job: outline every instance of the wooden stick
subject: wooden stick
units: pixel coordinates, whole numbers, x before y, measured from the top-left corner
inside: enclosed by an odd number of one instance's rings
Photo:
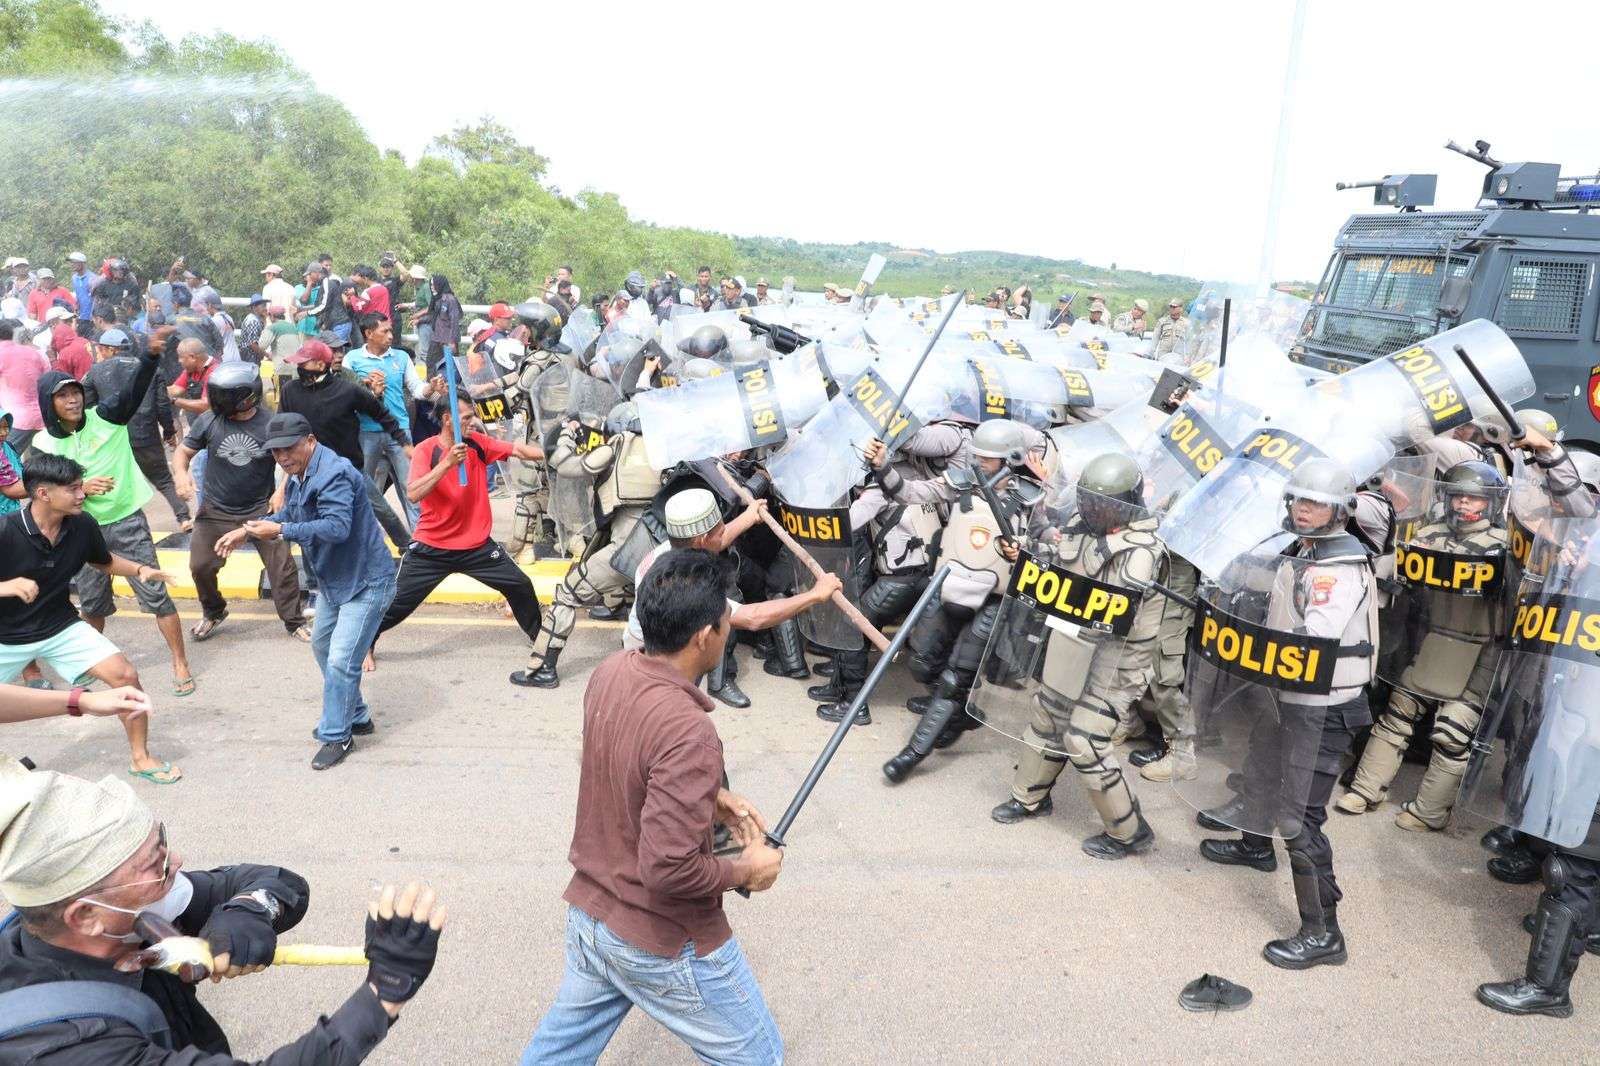
[[[833,603],[862,633],[881,653],[888,650],[890,642],[848,599],[841,590],[836,590],[830,598]],[[798,544],[772,515],[763,511],[761,516],[777,538],[820,580],[828,573]],[[753,503],[753,496],[719,463],[718,471],[729,486],[747,506]]]

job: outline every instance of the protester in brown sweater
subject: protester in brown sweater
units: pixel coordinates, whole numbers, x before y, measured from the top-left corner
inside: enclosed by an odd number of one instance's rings
[[[576,871],[567,889],[567,965],[559,993],[523,1056],[522,1064],[594,1062],[631,1006],[637,1002],[707,1061],[730,1063],[781,1063],[781,1038],[723,912],[722,894],[735,886],[758,892],[773,886],[783,855],[764,841],[765,823],[748,802],[724,789],[721,740],[707,715],[714,705],[695,682],[720,661],[731,629],[725,595],[728,578],[724,563],[707,551],[679,549],[660,557],[642,582],[636,596],[645,649],[615,653],[594,670],[584,697],[584,738],[575,829],[569,856]],[[727,826],[743,850],[731,859],[712,854],[712,832],[717,822]]]

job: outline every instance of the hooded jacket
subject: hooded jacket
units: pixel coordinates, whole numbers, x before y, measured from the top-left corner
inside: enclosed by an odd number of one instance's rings
[[[63,382],[82,389],[82,384],[61,371],[51,370],[40,376],[37,391],[44,428],[33,440],[35,450],[72,458],[84,468],[84,478],[111,477],[114,485],[109,491],[86,498],[85,511],[103,526],[118,522],[141,510],[154,493],[135,461],[127,424],[135,414],[157,370],[157,355],[148,352],[137,359],[138,366],[125,387],[99,395],[93,407],[86,392],[83,420],[71,430],[60,421],[54,405],[54,392]]]
[[[0,457],[3,457],[3,466],[0,466],[0,486],[13,484],[22,478],[22,464],[16,451],[8,441],[0,441]],[[21,508],[19,502],[7,496],[0,495],[0,517]],[[7,423],[13,416],[0,404],[0,425]]]

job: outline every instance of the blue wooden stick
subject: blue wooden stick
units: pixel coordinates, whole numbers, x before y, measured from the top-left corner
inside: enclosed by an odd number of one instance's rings
[[[444,357],[454,439],[454,443],[458,445],[462,443],[462,432],[460,423],[457,386],[457,373],[454,361],[454,347],[447,344],[444,348]],[[457,466],[459,485],[464,487],[467,483],[467,472],[465,462]]]

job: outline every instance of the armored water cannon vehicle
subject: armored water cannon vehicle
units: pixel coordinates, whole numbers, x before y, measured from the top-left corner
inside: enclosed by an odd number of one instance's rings
[[[1600,173],[1563,177],[1558,163],[1503,162],[1491,156],[1488,142],[1478,141],[1471,150],[1450,142],[1446,147],[1488,168],[1478,204],[1465,211],[1431,211],[1436,175],[1397,173],[1372,182],[1341,183],[1340,188],[1374,188],[1374,204],[1398,209],[1396,213],[1356,213],[1340,229],[1294,358],[1321,369],[1342,372],[1401,349],[1461,323],[1480,318],[1495,322],[1517,343],[1535,376],[1536,391],[1524,404],[1551,412],[1564,428],[1568,445],[1600,452],[1600,252]]]

